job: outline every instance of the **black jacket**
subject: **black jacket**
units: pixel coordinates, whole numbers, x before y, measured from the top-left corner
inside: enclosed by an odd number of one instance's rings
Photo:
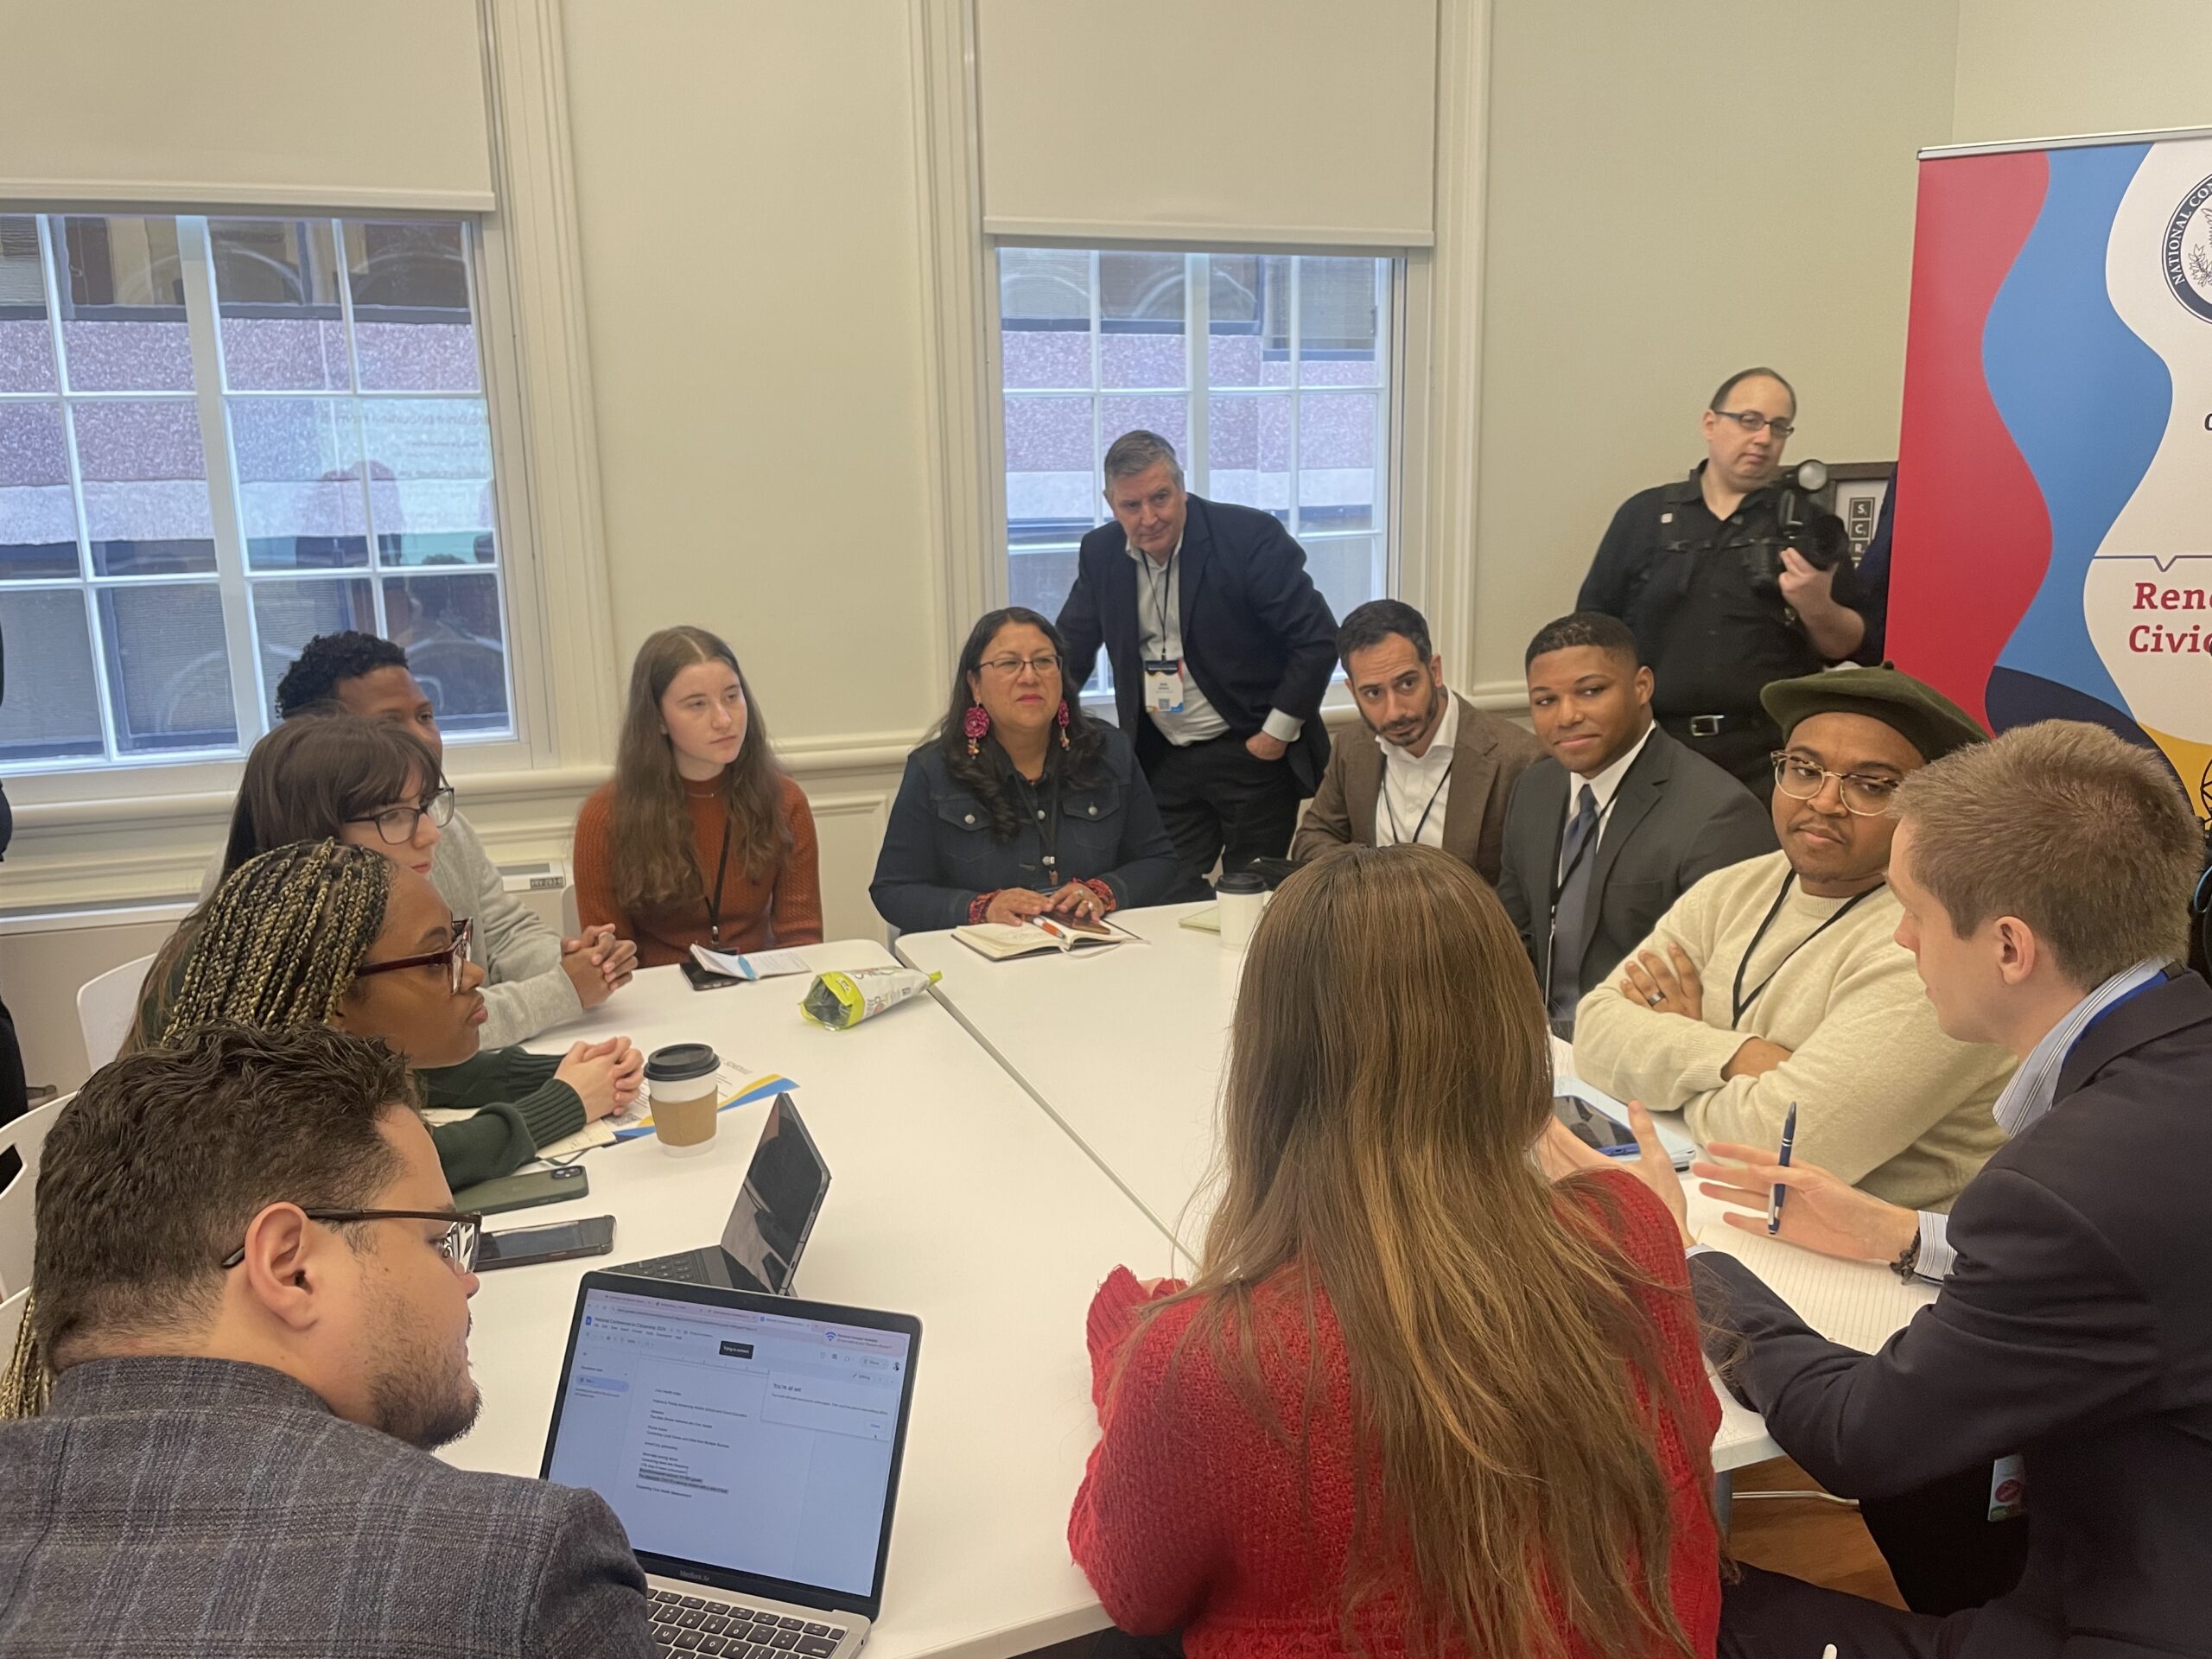
[[[971,902],[981,893],[1016,887],[1047,891],[1068,880],[1103,880],[1121,909],[1157,904],[1172,898],[1181,877],[1171,842],[1128,741],[1121,732],[1105,728],[1104,777],[1087,788],[1060,790],[1056,855],[1059,880],[1047,880],[1042,867],[1043,840],[1036,826],[1024,823],[1011,841],[999,841],[990,832],[990,815],[971,791],[951,777],[941,750],[933,741],[910,753],[871,885],[870,897],[884,919],[902,931],[931,931],[965,925]]]
[[[1306,572],[1304,550],[1270,514],[1190,495],[1177,579],[1184,662],[1198,688],[1239,740],[1258,732],[1273,708],[1305,721],[1286,759],[1306,795],[1314,792],[1327,761],[1329,743],[1319,706],[1335,667],[1336,620]],[[1077,576],[1057,620],[1067,646],[1065,684],[1087,683],[1102,644],[1111,664],[1120,728],[1135,740],[1144,715],[1136,569],[1120,524],[1111,522],[1086,534],[1079,547]]]
[[[1656,727],[1620,782],[1592,856],[1591,896],[1579,937],[1558,941],[1565,960],[1574,963],[1582,995],[1605,981],[1682,893],[1714,870],[1777,850],[1770,812],[1734,778]],[[1548,987],[1550,967],[1550,906],[1572,796],[1580,785],[1554,758],[1537,761],[1516,780],[1505,813],[1499,896],[1522,937],[1541,987]]]
[[[2212,1202],[2200,1151],[2212,1095],[2212,988],[2183,973],[2118,1004],[2084,1033],[2062,1069],[2051,1111],[1995,1154],[1956,1199],[1947,1231],[1958,1259],[1937,1300],[1872,1357],[1822,1340],[1732,1256],[1700,1253],[1689,1264],[1700,1313],[1716,1328],[1716,1360],[1740,1337],[1748,1343],[1730,1378],[1787,1452],[1826,1488],[1847,1496],[1891,1496],[2015,1452],[2025,1458],[2030,1555],[2012,1593],[1955,1619],[1960,1659],[2212,1655],[2212,1298],[2205,1289]]]

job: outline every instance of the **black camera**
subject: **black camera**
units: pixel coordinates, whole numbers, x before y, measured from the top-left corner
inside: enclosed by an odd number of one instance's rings
[[[1769,488],[1773,491],[1772,528],[1759,527],[1740,545],[1747,573],[1754,588],[1778,591],[1784,548],[1795,549],[1814,569],[1835,569],[1850,559],[1849,537],[1841,521],[1828,508],[1830,477],[1824,462],[1808,459],[1783,471]]]

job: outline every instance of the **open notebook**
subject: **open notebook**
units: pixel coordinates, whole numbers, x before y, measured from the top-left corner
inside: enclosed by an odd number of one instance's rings
[[[1918,1310],[1936,1300],[1936,1287],[1921,1281],[1902,1282],[1886,1266],[1827,1257],[1759,1233],[1746,1232],[1715,1219],[1699,1229],[1698,1241],[1738,1258],[1823,1338],[1869,1354],[1878,1351]]]

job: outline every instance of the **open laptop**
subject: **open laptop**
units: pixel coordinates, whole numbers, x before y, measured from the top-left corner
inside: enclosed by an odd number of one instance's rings
[[[787,1294],[826,1193],[830,1174],[789,1094],[779,1094],[774,1099],[719,1245],[609,1267],[607,1271],[660,1280]]]
[[[747,1659],[842,1659],[858,1651],[880,1611],[893,1510],[911,1410],[921,1324],[912,1317],[708,1286],[653,1283],[607,1271],[582,1279],[541,1471],[543,1478],[595,1491],[616,1511],[649,1583],[649,1609],[660,1649]]]

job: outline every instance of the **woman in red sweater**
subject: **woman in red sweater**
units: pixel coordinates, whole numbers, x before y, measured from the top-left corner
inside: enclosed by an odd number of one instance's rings
[[[1284,883],[1256,931],[1242,979],[1223,1105],[1226,1185],[1193,1283],[1143,1285],[1119,1268],[1095,1298],[1088,1324],[1102,1433],[1072,1511],[1071,1547],[1118,1627],[1141,1635],[1179,1631],[1192,1659],[1309,1659],[1338,1653],[1521,1659],[1525,1656],[1711,1656],[1719,1602],[1709,1450],[1719,1409],[1704,1373],[1680,1239],[1668,1211],[1625,1171],[1545,1179],[1530,1152],[1552,1116],[1545,1010],[1515,931],[1491,889],[1459,861],[1427,848],[1351,849],[1328,854]]]
[[[823,938],[815,828],[804,793],[776,764],[761,717],[729,646],[705,630],[683,626],[658,632],[643,643],[634,664],[613,780],[591,794],[580,811],[575,841],[575,874],[580,917],[586,927],[612,923],[620,938],[634,939],[644,967],[680,963],[695,942],[719,950],[744,951],[819,943]]]

